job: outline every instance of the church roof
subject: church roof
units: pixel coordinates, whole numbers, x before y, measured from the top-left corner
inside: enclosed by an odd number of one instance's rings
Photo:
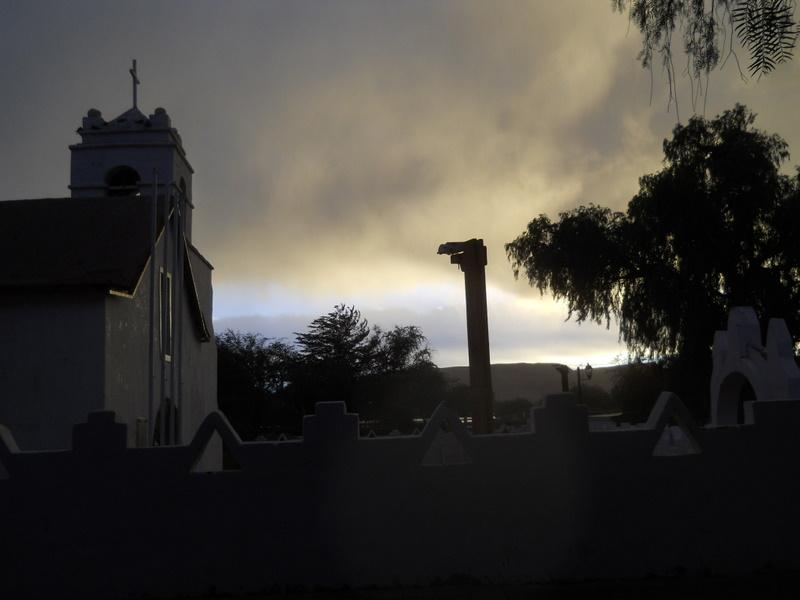
[[[73,198],[53,198],[29,200],[0,201],[0,256],[6,257],[0,264],[0,289],[90,289],[134,295],[150,256],[152,197],[132,196],[127,197]],[[210,340],[210,328],[204,314],[193,271],[191,256],[213,268],[194,246],[184,240],[184,274],[192,317],[202,340]],[[164,227],[164,196],[158,196],[156,236],[160,235]]]
[[[0,263],[0,288],[79,287],[94,287],[133,293],[149,257],[152,199],[145,197],[104,197],[100,198],[54,198],[0,202],[0,256],[5,257]],[[157,232],[163,228],[163,198],[159,198]]]
[[[133,293],[150,253],[150,216],[152,200],[134,196],[109,198],[46,198],[34,200],[15,200],[0,202],[0,256],[6,257],[0,264],[0,288],[65,287],[97,287]],[[163,210],[158,210],[157,232],[163,227]]]

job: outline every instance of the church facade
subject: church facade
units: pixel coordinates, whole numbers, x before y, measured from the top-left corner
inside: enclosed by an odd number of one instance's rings
[[[98,110],[90,110],[78,130],[81,141],[71,147],[70,197],[0,201],[0,250],[7,259],[0,265],[0,423],[10,429],[22,450],[70,448],[72,424],[85,421],[88,411],[111,409],[128,428],[128,447],[187,443],[209,411],[216,410],[216,349],[212,327],[212,266],[192,243],[192,172],[179,135],[166,111],[160,107],[147,117],[135,107],[107,122]]]

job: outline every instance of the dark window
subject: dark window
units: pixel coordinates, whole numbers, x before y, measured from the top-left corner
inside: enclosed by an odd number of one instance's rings
[[[141,179],[139,173],[134,169],[125,165],[120,165],[109,170],[105,177],[105,181],[107,188],[107,194],[110,196],[125,196],[138,194],[138,186]]]
[[[160,288],[159,299],[160,309],[159,313],[160,327],[160,343],[162,356],[165,361],[171,361],[173,338],[173,312],[172,289],[172,274],[167,272],[162,269],[160,273]]]
[[[180,437],[180,429],[179,412],[176,405],[172,402],[170,398],[164,398],[159,408],[156,419],[153,435],[153,445],[158,446],[178,444]]]

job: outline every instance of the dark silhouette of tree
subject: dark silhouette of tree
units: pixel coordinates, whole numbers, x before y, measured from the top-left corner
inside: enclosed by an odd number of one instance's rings
[[[297,434],[301,432],[303,414],[313,413],[315,404],[321,401],[346,401],[349,410],[357,412],[378,432],[387,433],[395,428],[409,433],[414,427],[414,419],[427,417],[448,392],[448,386],[434,363],[425,337],[417,326],[396,326],[387,331],[369,325],[356,308],[342,304],[312,322],[305,333],[296,333],[296,348],[282,341],[273,341],[258,334],[227,331],[218,336],[218,395],[220,407],[243,438],[251,439],[259,435],[275,435],[280,432]]]
[[[392,373],[420,367],[428,367],[433,365],[431,358],[431,352],[427,344],[427,340],[418,327],[414,326],[396,326],[385,333],[376,327],[373,333],[378,339],[374,349],[373,370],[378,373]]]
[[[297,361],[297,353],[292,347],[280,340],[272,341],[259,334],[227,330],[217,336],[218,362],[218,405],[244,439],[250,439],[261,433],[265,423],[272,423],[284,431],[295,429],[302,412],[280,401],[281,393],[289,383],[292,367]]]
[[[293,379],[295,392],[301,397],[305,411],[310,413],[317,402],[327,400],[344,400],[352,410],[355,382],[372,371],[377,348],[380,344],[380,337],[370,330],[368,323],[354,306],[341,304],[334,307],[332,311],[316,319],[309,325],[307,333],[295,333],[300,360],[295,366]]]
[[[579,392],[577,385],[570,388],[570,392],[573,393],[580,403],[586,405],[590,413],[596,414],[616,412],[619,408],[619,403],[605,390],[601,387],[583,382]]]
[[[644,67],[652,70],[654,59],[658,56],[667,75],[671,100],[675,100],[676,69],[673,58],[672,41],[676,32],[681,35],[687,60],[686,70],[693,85],[693,102],[703,91],[703,75],[707,81],[710,71],[732,58],[739,67],[734,40],[737,40],[750,56],[749,73],[760,77],[774,70],[778,64],[791,60],[799,29],[794,18],[794,0],[612,0],[612,5],[619,13],[628,10],[630,20],[638,27],[642,35],[642,49],[638,57]]]
[[[639,360],[634,360],[617,371],[614,377],[611,396],[622,412],[620,419],[623,422],[638,423],[646,421],[661,391],[672,388],[668,380],[669,369],[665,369],[663,364],[658,362],[643,362]]]
[[[355,307],[341,304],[325,315],[314,320],[306,333],[296,334],[300,360],[295,366],[291,390],[307,412],[312,412],[315,402],[330,400],[344,400],[350,410],[359,412],[363,418],[374,423],[378,429],[402,429],[411,431],[413,417],[426,417],[439,401],[446,387],[443,380],[432,360],[426,338],[417,326],[396,326],[387,332],[375,327],[371,328]]]
[[[624,214],[591,204],[561,213],[556,223],[543,214],[531,221],[525,231],[505,247],[516,277],[523,271],[532,285],[568,302],[568,318],[601,322],[619,321],[620,336],[634,355],[664,359],[682,375],[683,388],[672,391],[693,394],[697,413],[702,415],[711,365],[709,352],[715,330],[724,328],[727,312],[734,305],[751,305],[762,317],[783,316],[794,334],[800,332],[800,179],[780,174],[779,168],[789,155],[785,140],[752,127],[756,116],[740,104],[712,120],[696,117],[674,128],[672,138],[664,142],[664,169],[640,178],[640,189]]]

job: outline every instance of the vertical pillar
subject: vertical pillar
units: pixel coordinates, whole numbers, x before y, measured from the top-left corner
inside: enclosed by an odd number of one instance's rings
[[[439,247],[438,254],[449,254],[452,265],[457,263],[464,274],[465,286],[470,385],[472,398],[472,421],[474,434],[491,433],[493,429],[493,397],[490,364],[485,271],[485,267],[488,263],[487,251],[482,239],[473,239],[463,242],[448,242]]]

